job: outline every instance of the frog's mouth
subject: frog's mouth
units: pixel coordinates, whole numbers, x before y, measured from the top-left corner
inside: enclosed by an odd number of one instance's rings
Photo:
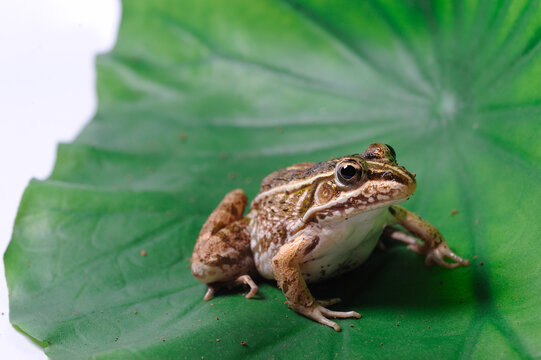
[[[380,208],[387,207],[401,203],[405,201],[412,195],[416,188],[416,182],[413,174],[411,181],[403,182],[384,180],[367,181],[360,187],[346,194],[347,196],[329,202],[309,209],[302,218],[303,224],[313,219],[324,220],[340,219],[350,217],[360,213],[374,210]]]

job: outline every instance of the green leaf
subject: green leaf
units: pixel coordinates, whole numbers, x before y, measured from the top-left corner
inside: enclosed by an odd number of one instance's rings
[[[43,345],[51,359],[117,358],[238,358],[242,356],[266,358],[524,358],[541,356],[540,178],[541,174],[541,7],[539,1],[340,1],[156,0],[125,2],[118,43],[113,51],[98,58],[99,109],[94,119],[72,144],[60,144],[54,173],[47,181],[32,181],[22,199],[11,242],[5,256],[12,324]],[[190,275],[189,260],[200,226],[225,193],[240,186],[253,198],[264,175],[291,163],[320,160],[360,151],[376,140],[394,145],[400,163],[418,175],[419,189],[406,206],[438,226],[456,252],[472,259],[472,266],[455,270],[426,267],[421,257],[399,246],[375,254],[362,267],[334,281],[312,287],[316,294],[344,298],[338,309],[354,309],[364,314],[361,320],[339,320],[344,332],[338,333],[289,311],[274,283],[261,281],[259,298],[247,301],[237,290],[222,294],[209,303],[201,301],[205,288]]]

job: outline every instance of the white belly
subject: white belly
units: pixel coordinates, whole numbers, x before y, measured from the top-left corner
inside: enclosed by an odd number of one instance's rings
[[[385,207],[362,213],[337,223],[321,223],[315,224],[303,230],[303,235],[311,237],[319,237],[318,245],[306,257],[301,263],[301,271],[306,282],[314,282],[335,276],[353,269],[363,263],[371,253],[375,247],[386,223],[384,213],[389,210]]]

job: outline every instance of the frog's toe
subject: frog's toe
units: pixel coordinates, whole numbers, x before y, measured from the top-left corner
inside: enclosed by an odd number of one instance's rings
[[[328,309],[322,305],[318,305],[316,309],[313,311],[309,317],[318,322],[333,328],[337,332],[341,331],[340,326],[336,323],[328,319],[329,317],[334,318],[360,318],[361,316],[360,314],[354,311],[343,312],[333,311]]]
[[[319,308],[320,312],[327,317],[340,318],[358,318],[356,319],[362,318],[360,314],[354,311],[343,312],[335,311],[330,310],[320,305]]]
[[[322,324],[328,326],[332,328],[337,332],[341,332],[341,328],[336,322],[332,321],[320,314],[319,315],[319,316],[313,319]]]
[[[208,289],[204,297],[204,301],[208,301],[213,297],[216,290],[216,287],[212,285],[208,284],[207,285]]]
[[[310,308],[309,310],[305,311],[301,311],[301,315],[302,314],[311,319],[321,324],[328,326],[332,328],[336,331],[339,332],[341,331],[341,327],[335,322],[330,320],[322,313],[321,309],[327,310],[327,309],[321,306],[317,306],[316,308]]]
[[[310,307],[293,307],[294,310],[299,313],[321,324],[328,326],[332,328],[336,331],[341,331],[340,326],[328,318],[359,318],[362,316],[360,314],[354,311],[342,312],[334,311],[330,310],[318,303],[317,303]],[[336,300],[335,298],[330,300]]]
[[[427,265],[437,264],[443,267],[450,268],[456,268],[460,266],[469,266],[469,259],[464,259],[455,254],[446,244],[442,244],[434,249],[433,249],[428,253],[425,261]],[[449,262],[445,260],[448,259],[455,262]]]
[[[245,284],[249,286],[251,290],[244,296],[248,299],[251,298],[257,293],[258,289],[258,287],[249,275],[241,275],[233,282],[236,284],[241,285]]]
[[[427,254],[428,252],[427,247],[423,244],[416,242],[414,243],[412,243],[407,246],[407,249],[412,251],[418,254],[423,255]]]

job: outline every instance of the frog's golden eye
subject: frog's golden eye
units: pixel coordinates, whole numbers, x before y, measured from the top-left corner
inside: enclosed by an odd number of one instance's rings
[[[343,185],[350,185],[360,180],[362,176],[362,168],[360,164],[354,161],[346,161],[338,165],[336,172],[336,177],[339,183]]]

